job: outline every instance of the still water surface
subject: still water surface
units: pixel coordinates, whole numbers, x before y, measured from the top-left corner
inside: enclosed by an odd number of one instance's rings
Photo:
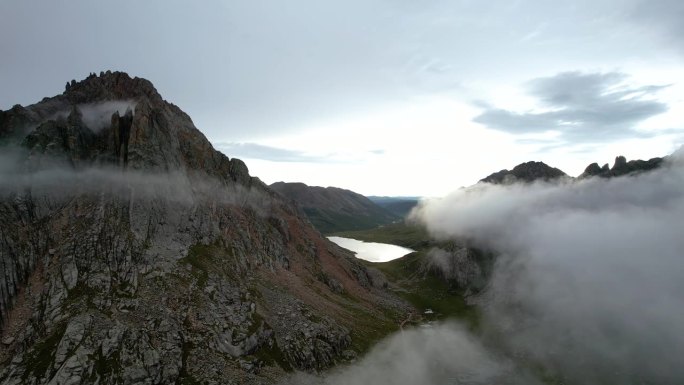
[[[365,242],[353,239],[334,236],[328,237],[328,239],[342,247],[352,251],[356,253],[356,257],[362,259],[372,262],[385,262],[399,258],[414,251],[414,250],[390,244],[370,242]]]

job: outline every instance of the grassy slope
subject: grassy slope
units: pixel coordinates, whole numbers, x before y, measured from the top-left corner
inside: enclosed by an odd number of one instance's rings
[[[357,230],[364,230],[387,224],[400,219],[401,217],[375,203],[366,197],[352,191],[334,187],[308,186],[302,183],[292,183],[278,182],[270,185],[271,188],[283,196],[296,202],[298,206],[302,208],[312,224],[322,233],[327,235],[338,231]]]
[[[480,330],[481,322],[481,316],[478,309],[474,306],[467,304],[461,292],[444,280],[423,271],[421,265],[425,259],[427,251],[431,248],[438,245],[437,241],[431,240],[424,228],[398,223],[363,231],[352,231],[342,232],[335,235],[371,242],[389,243],[418,250],[401,258],[382,263],[375,263],[364,261],[367,266],[376,268],[381,271],[392,284],[391,289],[414,306],[423,315],[416,322],[450,319],[456,319],[463,323],[472,331],[476,333]],[[544,384],[559,385],[564,383],[561,377],[536,363],[521,359],[519,363]],[[423,314],[426,309],[430,309],[435,312],[431,315]]]
[[[434,241],[430,239],[429,235],[425,229],[419,226],[413,225],[409,225],[403,222],[398,222],[366,230],[337,232],[333,235],[344,237],[351,238],[368,242],[376,242],[392,244],[417,250],[427,250],[434,245]]]
[[[417,251],[395,260],[381,263],[376,263],[364,261],[367,266],[376,268],[385,274],[393,290],[400,296],[409,302],[420,311],[424,319],[430,320],[450,318],[459,318],[471,327],[477,327],[478,315],[475,308],[466,304],[461,292],[448,282],[434,275],[427,273],[422,267],[425,260],[427,251],[432,247],[437,245],[436,241],[432,240],[424,228],[403,223],[395,223],[368,230],[339,232],[334,235],[372,242],[377,242],[393,244],[413,249]],[[434,310],[434,315],[423,314],[428,309]]]
[[[354,231],[371,229],[380,225],[386,224],[397,219],[390,214],[369,212],[367,216],[346,214],[335,210],[330,210],[315,208],[303,208],[304,211],[312,224],[323,234],[329,234],[343,230],[347,230]]]
[[[375,263],[367,262],[368,265],[376,268],[385,274],[388,280],[393,283],[392,288],[397,294],[406,300],[419,310],[426,320],[435,320],[455,317],[460,319],[473,328],[477,326],[478,316],[475,307],[468,305],[461,292],[448,282],[434,275],[427,273],[420,267],[426,257],[425,251],[418,251],[395,260],[382,263]],[[433,314],[424,314],[427,309],[433,310]]]
[[[399,324],[404,316],[391,307],[383,308],[379,306],[370,309],[362,303],[362,300],[347,292],[336,294],[323,290],[305,279],[307,287],[332,303],[339,305],[346,317],[353,319],[353,326],[351,330],[352,342],[350,348],[362,355],[372,348],[376,343],[399,329]],[[229,269],[230,261],[234,256],[232,252],[225,250],[219,243],[209,245],[197,244],[191,247],[186,257],[180,259],[179,263],[188,265],[196,286],[201,290],[205,289],[210,274],[224,275],[236,280],[240,279],[233,270]],[[261,347],[254,355],[269,365],[275,365],[287,371],[293,370],[278,345]],[[263,285],[272,290],[281,291],[283,289],[269,282],[258,279],[249,284],[249,292],[257,303],[260,297],[258,286]],[[253,325],[260,326],[261,315],[256,312],[251,316],[255,318]],[[343,324],[342,320],[336,320]]]
[[[426,257],[427,252],[432,246],[437,246],[437,242],[430,239],[426,231],[419,227],[398,223],[369,230],[340,232],[335,235],[371,242],[389,243],[419,250],[403,257],[388,262],[378,263],[363,261],[367,266],[376,268],[382,272],[391,284],[390,289],[413,305],[421,314],[412,320],[414,324],[426,321],[453,319],[460,321],[472,331],[476,333],[480,330],[481,322],[481,316],[478,309],[474,306],[467,304],[461,292],[447,282],[429,273],[425,273],[421,266]],[[549,370],[535,363],[524,360],[518,362],[544,384],[559,385],[564,383],[561,378]],[[428,309],[434,310],[434,314],[423,314]]]

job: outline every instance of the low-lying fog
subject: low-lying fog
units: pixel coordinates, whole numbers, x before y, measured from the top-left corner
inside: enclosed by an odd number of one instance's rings
[[[407,331],[390,337],[354,365],[334,371],[323,379],[295,377],[292,381],[332,384],[525,384],[544,383],[577,384],[684,384],[684,171],[684,160],[680,149],[669,161],[669,165],[659,170],[635,176],[606,179],[597,178],[569,183],[539,183],[527,185],[479,185],[455,192],[445,198],[425,202],[413,212],[412,217],[426,226],[439,239],[466,239],[472,244],[496,251],[499,255],[490,285],[476,300],[482,314],[480,332],[474,334],[454,324],[444,324],[432,328]]]

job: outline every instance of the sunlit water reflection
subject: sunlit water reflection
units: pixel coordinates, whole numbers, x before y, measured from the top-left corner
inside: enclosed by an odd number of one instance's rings
[[[372,262],[387,262],[401,257],[414,251],[414,250],[390,244],[370,242],[365,242],[353,239],[334,236],[332,236],[327,238],[340,246],[356,253],[356,257],[362,259]]]

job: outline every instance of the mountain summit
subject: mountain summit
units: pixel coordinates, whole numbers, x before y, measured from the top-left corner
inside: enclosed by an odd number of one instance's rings
[[[178,107],[162,99],[150,81],[110,71],[68,83],[64,93],[27,107],[17,106],[0,114],[0,312],[2,335],[0,355],[0,384],[109,384],[230,383],[239,377],[241,383],[275,383],[290,369],[319,370],[352,359],[374,340],[397,328],[393,318],[408,309],[406,304],[382,288],[386,284],[381,274],[365,267],[349,253],[321,237],[295,207],[252,176],[243,162],[218,152]]]
[[[129,77],[126,73],[109,71],[98,76],[92,74],[83,81],[69,83],[64,93],[26,108],[17,105],[8,111],[0,113],[0,132],[7,141],[21,142],[30,152],[34,164],[44,157],[57,158],[75,166],[118,164],[132,169],[163,172],[177,171],[198,172],[220,178],[228,177],[232,180],[247,184],[250,180],[245,163],[236,159],[231,160],[213,148],[208,140],[194,125],[190,117],[174,105],[163,100],[149,80]]]
[[[559,169],[549,166],[542,162],[529,161],[516,166],[510,171],[506,169],[493,173],[480,181],[483,182],[497,184],[506,184],[513,183],[517,181],[526,182],[532,182],[538,180],[551,180],[567,176],[564,172]]]

